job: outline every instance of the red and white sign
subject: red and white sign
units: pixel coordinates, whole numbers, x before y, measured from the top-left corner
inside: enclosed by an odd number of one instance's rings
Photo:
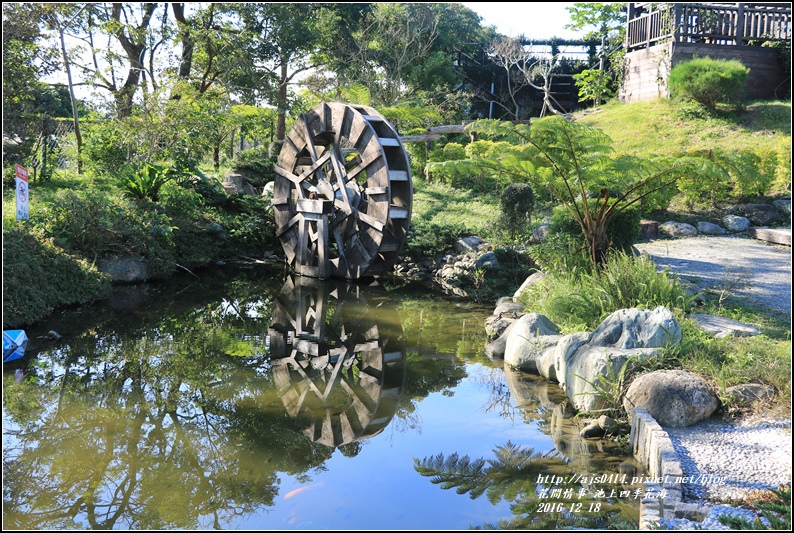
[[[16,202],[17,220],[27,220],[29,216],[28,201],[29,203],[28,171],[23,167],[18,164],[16,166]]]

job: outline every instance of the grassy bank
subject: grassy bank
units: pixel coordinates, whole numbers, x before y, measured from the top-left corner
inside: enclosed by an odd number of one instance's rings
[[[111,173],[89,173],[80,177],[70,171],[57,171],[49,181],[31,183],[31,216],[28,222],[15,221],[13,181],[3,183],[3,329],[38,322],[59,307],[84,303],[103,298],[111,287],[107,277],[95,267],[103,259],[132,256],[149,262],[154,276],[164,278],[181,268],[196,268],[218,259],[259,258],[271,253],[281,256],[269,201],[261,196],[227,194],[219,184],[224,169],[217,173],[176,170],[154,194],[131,194],[130,185]],[[719,390],[738,383],[761,382],[773,386],[779,395],[767,408],[790,415],[791,322],[762,310],[742,307],[741,301],[709,301],[708,295],[697,311],[733,318],[757,326],[762,334],[753,338],[712,339],[699,332],[685,316],[696,307],[672,281],[632,261],[625,260],[613,268],[611,285],[599,278],[561,267],[554,284],[528,302],[531,310],[545,313],[567,332],[591,329],[618,307],[665,305],[673,309],[684,328],[686,341],[660,363],[664,368],[685,368],[708,376]],[[677,194],[666,209],[651,214],[659,220],[710,217],[736,202],[784,196],[790,189],[790,102],[750,103],[744,111],[710,115],[690,106],[664,100],[628,105],[613,103],[576,119],[601,129],[613,139],[615,151],[626,155],[673,154],[696,150],[749,151],[757,155],[758,164],[769,177],[762,196],[744,197],[726,185],[724,203],[706,202],[691,206]],[[475,176],[469,185],[465,179],[447,183],[441,175],[425,181],[415,169],[412,229],[403,252],[412,259],[447,252],[458,237],[477,234],[502,250],[518,246],[530,269],[543,257],[526,244],[533,227],[550,220],[554,204],[539,197],[522,231],[507,231],[503,223],[500,193],[504,186],[505,176]],[[266,157],[252,162],[249,154],[247,164],[267,173],[272,164]],[[545,252],[565,260],[554,264],[566,265],[568,247]],[[500,286],[492,298],[513,293],[519,282],[513,287]],[[448,152],[462,153],[466,138],[452,138],[461,144]],[[741,413],[745,407],[727,404],[727,409]],[[651,290],[633,292],[625,290],[642,286]],[[273,176],[261,175],[263,184]]]

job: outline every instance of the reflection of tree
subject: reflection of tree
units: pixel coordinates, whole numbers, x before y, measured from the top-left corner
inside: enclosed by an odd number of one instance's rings
[[[471,498],[475,499],[485,494],[491,503],[496,504],[502,499],[512,501],[524,495],[530,495],[536,492],[538,475],[547,473],[552,466],[564,466],[562,459],[554,452],[544,455],[537,453],[531,448],[520,447],[509,441],[504,445],[494,449],[495,459],[477,459],[473,461],[467,456],[460,456],[454,453],[445,458],[443,454],[415,461],[415,469],[422,475],[428,477],[432,476],[431,482],[446,490],[454,488],[458,494],[469,494]]]
[[[557,529],[573,527],[595,527],[599,528],[618,527],[634,529],[637,521],[631,518],[631,506],[615,500],[574,497],[583,489],[582,485],[573,482],[565,458],[554,450],[545,454],[535,453],[533,449],[520,446],[509,442],[494,449],[495,459],[474,459],[453,453],[445,458],[443,454],[414,460],[415,470],[445,490],[455,489],[458,494],[468,494],[473,500],[483,495],[494,505],[503,500],[510,502],[514,518],[499,521],[497,525],[485,524],[484,529]],[[561,497],[550,499],[540,494],[541,489],[549,490],[551,484],[546,481],[552,476],[557,476],[558,480],[552,487],[562,490],[569,489],[572,496],[566,500]],[[568,507],[575,503],[582,503],[583,512],[572,513],[566,510],[549,512],[539,506],[545,502],[563,503]],[[589,502],[600,504],[597,512],[587,512]]]
[[[221,304],[201,304],[163,318],[150,316],[149,325],[139,325],[131,330],[90,331],[69,338],[69,344],[39,356],[35,374],[16,384],[11,376],[4,376],[4,527],[27,529],[147,529],[221,527],[264,506],[271,506],[278,491],[278,472],[302,474],[326,461],[331,452],[300,437],[278,402],[263,354],[266,350],[262,325],[250,319],[250,310],[263,307],[263,297],[232,295]],[[238,312],[229,312],[229,302],[234,302]]]

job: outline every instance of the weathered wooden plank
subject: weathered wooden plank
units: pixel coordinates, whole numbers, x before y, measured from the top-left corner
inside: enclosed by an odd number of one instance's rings
[[[748,228],[747,233],[752,237],[769,242],[791,246],[792,239],[791,236],[791,229],[760,228]]]
[[[326,214],[330,214],[332,211],[331,201],[325,200],[298,198],[296,202],[296,210],[301,213]]]
[[[409,212],[407,207],[398,206],[394,205],[389,205],[389,219],[404,219],[408,218]]]

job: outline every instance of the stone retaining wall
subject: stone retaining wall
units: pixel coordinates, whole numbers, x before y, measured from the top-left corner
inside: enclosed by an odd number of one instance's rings
[[[699,504],[687,504],[682,501],[684,477],[682,466],[669,435],[645,409],[635,408],[632,413],[630,441],[635,459],[647,469],[650,482],[645,484],[646,494],[652,492],[661,495],[657,498],[647,497],[641,500],[639,529],[658,529],[660,519],[680,518],[697,519],[709,513],[709,507]]]

